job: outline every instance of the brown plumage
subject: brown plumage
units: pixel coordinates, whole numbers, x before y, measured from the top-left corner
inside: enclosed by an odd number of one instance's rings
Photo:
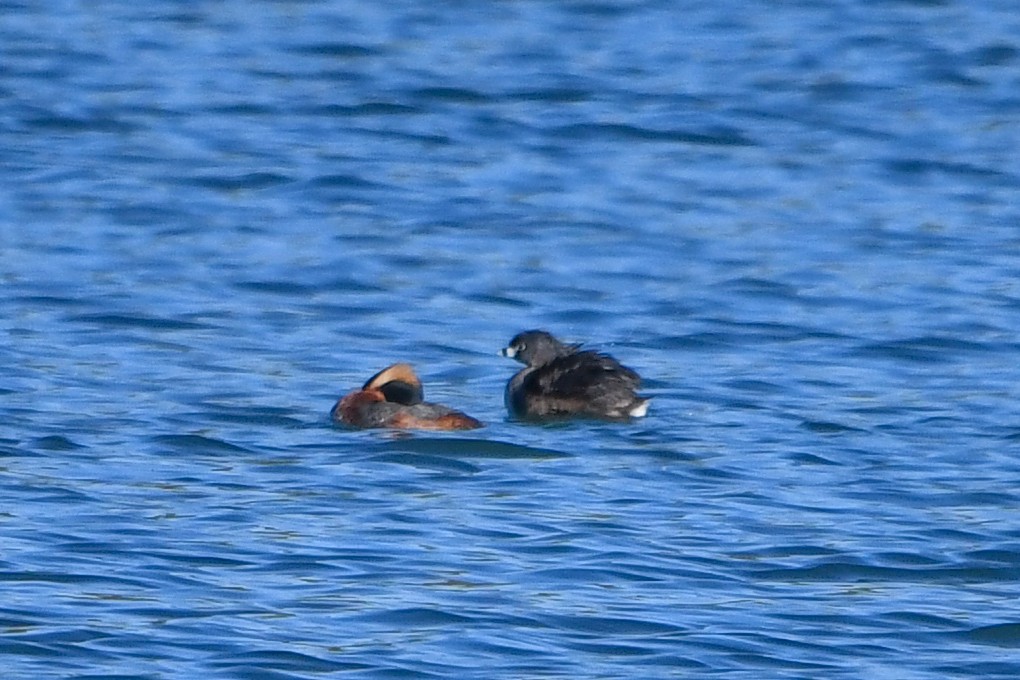
[[[353,427],[437,430],[464,430],[482,427],[482,423],[468,415],[441,405],[423,401],[423,388],[412,367],[405,363],[398,363],[384,369],[370,378],[361,389],[346,395],[335,404],[331,412],[334,420]]]

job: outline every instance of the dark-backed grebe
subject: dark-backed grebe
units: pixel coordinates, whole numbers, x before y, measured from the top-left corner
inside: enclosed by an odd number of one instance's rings
[[[580,346],[562,343],[545,330],[531,330],[516,335],[500,353],[525,364],[525,368],[512,377],[506,388],[505,403],[511,414],[522,419],[552,419],[570,417],[587,417],[614,420],[622,420],[645,416],[650,401],[636,394],[641,379],[634,371],[622,365],[614,357],[591,350],[581,350]]]

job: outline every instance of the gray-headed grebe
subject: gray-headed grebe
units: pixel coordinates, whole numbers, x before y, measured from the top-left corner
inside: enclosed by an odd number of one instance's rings
[[[580,346],[563,343],[544,330],[532,330],[517,334],[500,353],[525,364],[525,368],[512,377],[506,388],[505,403],[511,414],[523,419],[551,419],[569,417],[587,417],[618,420],[645,416],[650,401],[636,394],[641,379],[634,371],[622,365],[614,357],[592,350],[581,350]]]

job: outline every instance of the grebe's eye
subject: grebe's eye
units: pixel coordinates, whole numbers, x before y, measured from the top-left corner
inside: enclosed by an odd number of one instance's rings
[[[518,347],[518,351],[522,351],[526,350],[527,346],[525,343],[521,343]]]

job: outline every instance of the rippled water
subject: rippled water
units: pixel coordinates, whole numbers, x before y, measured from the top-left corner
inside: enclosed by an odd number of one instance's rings
[[[1020,675],[1020,338],[1020,16],[1010,1],[764,2],[301,2],[141,3],[0,2],[0,355],[6,368],[0,381],[0,648],[5,678],[123,678],[489,678],[1013,678]],[[610,351],[644,375],[653,409],[640,423],[525,426],[506,418],[501,389],[516,367],[495,353],[518,330],[539,326]],[[488,426],[465,436],[354,432],[332,426],[327,414],[335,398],[396,359],[415,363],[431,398],[472,413]]]

